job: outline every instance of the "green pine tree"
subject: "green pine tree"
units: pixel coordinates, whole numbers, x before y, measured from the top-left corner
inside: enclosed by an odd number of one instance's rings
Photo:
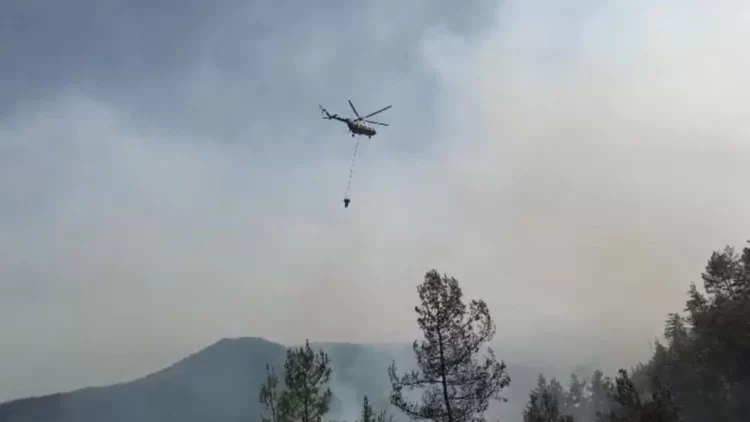
[[[490,341],[495,333],[495,326],[487,306],[483,300],[472,300],[468,307],[464,304],[461,290],[455,278],[442,277],[433,269],[427,273],[423,283],[417,287],[422,305],[415,308],[418,315],[417,321],[424,334],[424,340],[412,343],[417,360],[418,369],[398,377],[395,363],[388,369],[392,385],[391,403],[412,418],[446,422],[484,421],[483,414],[488,407],[491,399],[506,400],[498,394],[510,381],[503,362],[496,359],[491,348],[487,348],[487,355],[482,359],[475,359],[483,344]],[[416,389],[425,389],[421,403],[409,403],[403,396],[403,390]]]
[[[284,421],[319,422],[328,411],[332,397],[332,392],[326,385],[330,379],[331,371],[330,361],[326,353],[322,351],[315,353],[307,340],[305,346],[288,349],[285,365],[285,379],[286,389],[280,396],[279,405]]]
[[[332,392],[326,385],[330,379],[331,371],[330,361],[326,353],[322,351],[315,353],[307,340],[305,346],[288,349],[284,367],[285,371],[284,378],[285,387],[282,391],[278,386],[278,378],[273,370],[267,365],[267,377],[261,388],[259,399],[270,413],[270,418],[262,414],[262,422],[320,422],[323,415],[327,413],[332,399]]]

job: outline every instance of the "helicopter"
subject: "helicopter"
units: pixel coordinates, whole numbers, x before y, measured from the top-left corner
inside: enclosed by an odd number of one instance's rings
[[[366,124],[367,123],[385,126],[389,126],[388,124],[369,120],[365,120],[392,107],[391,105],[388,106],[362,117],[358,113],[356,109],[350,100],[348,100],[349,104],[357,117],[358,118],[344,118],[337,115],[339,114],[331,114],[324,108],[320,104],[319,107],[324,115],[323,119],[336,120],[346,123],[350,132],[352,137],[356,135],[363,135],[368,137],[368,139],[377,134],[376,130]]]

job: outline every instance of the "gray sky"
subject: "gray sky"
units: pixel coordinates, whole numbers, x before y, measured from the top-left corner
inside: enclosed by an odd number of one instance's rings
[[[750,4],[744,1],[576,1],[528,0],[447,2],[417,1],[341,2],[257,1],[88,1],[49,2],[10,0],[0,16],[0,275],[0,400],[136,378],[223,337],[250,335],[281,341],[411,341],[418,334],[413,308],[424,272],[432,268],[459,278],[468,297],[484,297],[498,323],[498,355],[586,361],[604,354],[608,364],[628,366],[648,354],[648,342],[661,332],[666,312],[682,310],[689,281],[697,281],[710,252],[727,244],[742,245],[750,232],[750,195],[743,194],[743,180],[750,180],[750,111],[750,62],[742,41],[750,38]],[[348,116],[348,98],[364,113],[394,104],[378,118],[392,125],[360,145],[348,210],[342,204],[354,142],[341,124],[321,120],[317,103]]]

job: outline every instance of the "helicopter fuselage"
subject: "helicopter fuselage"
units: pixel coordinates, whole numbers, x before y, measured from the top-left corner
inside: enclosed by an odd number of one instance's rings
[[[377,131],[368,126],[363,122],[359,120],[353,119],[346,119],[346,123],[349,129],[352,134],[352,136],[357,135],[362,135],[370,137],[374,136],[377,132]]]

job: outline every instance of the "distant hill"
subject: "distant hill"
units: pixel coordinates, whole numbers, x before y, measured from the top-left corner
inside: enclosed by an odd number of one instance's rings
[[[16,400],[0,404],[0,422],[207,422],[257,422],[263,406],[258,403],[258,393],[265,376],[266,363],[276,366],[278,375],[282,375],[286,347],[260,338],[239,338],[221,340],[167,368],[137,380],[103,387],[87,388],[70,392]],[[395,358],[400,369],[407,369],[413,360],[410,346],[363,345],[339,343],[313,344],[330,355],[333,368],[331,387],[335,397],[329,417],[333,420],[347,420],[351,422],[358,418],[363,396],[368,395],[375,406],[388,406],[387,400],[390,389],[387,368]],[[510,402],[501,404],[491,416],[508,421],[519,420],[529,390],[534,386],[538,373],[555,373],[554,368],[505,361],[512,379],[511,387],[503,392]],[[399,412],[391,407],[391,412],[400,420]]]

